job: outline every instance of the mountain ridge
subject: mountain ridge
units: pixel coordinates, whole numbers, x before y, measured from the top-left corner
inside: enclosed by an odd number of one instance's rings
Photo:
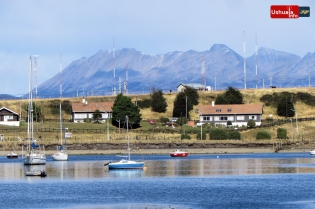
[[[236,88],[244,88],[244,58],[233,50],[224,44],[214,44],[208,50],[200,52],[194,50],[190,50],[183,52],[177,51],[154,55],[150,54],[146,54],[133,48],[125,48],[115,51],[115,57],[113,51],[105,50],[100,50],[90,57],[83,57],[74,61],[62,70],[62,96],[67,97],[99,95],[111,95],[115,89],[117,94],[119,91],[119,82],[121,91],[125,92],[123,88],[126,84],[129,93],[149,93],[151,88],[161,89],[164,91],[176,91],[177,86],[181,83],[202,83],[202,76],[201,72],[202,60],[204,60],[205,66],[205,74],[206,86],[210,86],[214,89],[224,89],[228,86],[232,86]],[[291,87],[298,85],[307,85],[309,79],[306,75],[310,74],[310,66],[315,66],[315,53],[307,53],[304,57],[272,49],[262,47],[257,50],[257,58],[258,74],[256,77],[256,53],[246,58],[246,82],[247,88],[256,88],[269,87],[269,83],[276,86]],[[60,97],[60,77],[59,73],[38,86],[40,97]],[[115,80],[114,77],[114,68],[115,70]]]

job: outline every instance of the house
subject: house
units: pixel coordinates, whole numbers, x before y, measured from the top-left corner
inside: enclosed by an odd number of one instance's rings
[[[92,119],[93,117],[93,113],[96,111],[94,110],[99,110],[102,115],[102,119],[101,122],[104,122],[104,120],[112,117],[112,109],[114,102],[95,102],[89,103],[84,99],[83,98],[82,102],[76,103],[72,103],[72,116],[73,122],[84,122],[84,119]]]
[[[19,126],[20,120],[19,114],[5,107],[2,107],[0,110],[0,125],[18,126]]]
[[[197,90],[198,91],[210,91],[211,89],[211,87],[210,86],[206,86],[201,84],[195,83],[192,83],[188,84],[182,84],[178,85],[177,90],[179,92],[181,92],[185,90],[185,86],[187,86]]]
[[[213,101],[211,105],[200,105],[198,110],[199,114],[199,121],[205,124],[210,123],[225,125],[227,125],[227,121],[231,121],[233,126],[247,126],[247,122],[251,119],[255,121],[256,126],[260,126],[262,118],[263,110],[263,104],[235,104],[219,105],[215,105]]]

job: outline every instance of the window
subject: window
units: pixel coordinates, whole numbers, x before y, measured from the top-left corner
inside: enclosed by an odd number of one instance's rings
[[[216,112],[221,112],[221,109],[216,109]]]
[[[233,110],[230,108],[226,111],[231,112]]]
[[[237,116],[237,120],[244,120],[244,116]]]
[[[227,118],[229,117],[225,116],[220,116],[220,120],[223,121],[227,121]]]
[[[203,119],[203,121],[210,121],[210,116],[204,116]]]
[[[249,119],[256,120],[257,120],[257,116],[255,115],[251,115],[250,114]]]

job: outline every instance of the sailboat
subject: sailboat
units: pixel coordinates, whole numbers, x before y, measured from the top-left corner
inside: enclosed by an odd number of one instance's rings
[[[128,130],[128,116],[126,116],[127,131],[128,147],[128,160],[124,159],[119,160],[121,161],[115,162],[111,162],[107,164],[109,169],[143,169],[144,163],[145,162],[141,162],[135,161],[130,160],[130,150]]]
[[[59,149],[57,146],[57,151],[52,156],[53,160],[58,161],[67,161],[68,159],[67,145],[66,143],[65,130],[62,124],[62,115],[61,102],[60,105],[60,131],[61,129],[60,136],[60,145]],[[65,142],[63,146],[63,137]]]
[[[63,126],[63,123],[61,103],[60,104],[60,147],[57,146],[57,150],[56,153],[53,154],[52,157],[54,161],[67,161],[68,159],[67,145],[66,143],[65,130]],[[62,93],[61,70],[62,70],[61,63],[61,54],[60,56],[60,97],[61,99]],[[64,140],[64,145],[63,142],[63,138]]]
[[[46,163],[46,157],[44,151],[44,145],[42,150],[41,151],[40,147],[41,146],[36,143],[38,139],[34,138],[33,117],[33,108],[32,87],[32,59],[30,56],[30,68],[29,89],[29,95],[28,116],[28,120],[27,139],[28,141],[27,148],[25,156],[22,149],[22,157],[24,165],[45,165]]]

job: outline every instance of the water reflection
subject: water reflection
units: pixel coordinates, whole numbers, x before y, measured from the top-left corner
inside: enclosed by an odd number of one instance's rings
[[[108,173],[108,177],[121,178],[126,178],[124,179],[129,178],[127,179],[136,178],[143,177],[145,171],[141,170],[109,170]]]
[[[270,154],[270,157],[258,158],[254,155],[235,156],[223,155],[219,158],[212,155],[200,155],[197,157],[191,157],[183,159],[177,159],[166,157],[156,156],[148,156],[145,162],[146,170],[108,170],[108,166],[104,166],[105,161],[103,156],[92,158],[89,156],[72,157],[70,161],[49,161],[44,165],[40,165],[24,166],[21,161],[12,161],[4,159],[1,160],[0,179],[8,180],[13,179],[26,179],[25,172],[35,169],[38,170],[46,170],[47,174],[47,178],[62,180],[69,179],[96,178],[137,178],[146,177],[165,176],[169,177],[178,176],[204,176],[227,175],[242,175],[298,173],[315,173],[315,158],[302,156],[303,157],[296,157],[291,154],[284,154],[280,158]]]

